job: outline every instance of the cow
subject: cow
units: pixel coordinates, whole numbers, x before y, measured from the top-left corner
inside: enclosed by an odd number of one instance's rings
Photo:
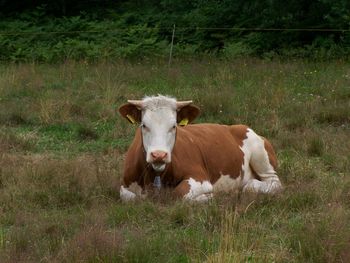
[[[258,135],[251,129],[244,125],[196,124],[190,124],[200,113],[199,108],[190,101],[177,101],[175,98],[159,95],[145,98],[141,100],[130,100],[119,108],[119,113],[130,122],[139,124],[134,139],[127,152],[125,159],[123,176],[120,191],[120,198],[124,201],[129,201],[146,197],[147,192],[145,188],[153,185],[159,188],[163,186],[173,188],[175,195],[185,200],[194,201],[209,201],[215,193],[222,192],[237,191],[273,194],[281,191],[282,185],[276,172],[277,158],[271,143],[266,139]]]

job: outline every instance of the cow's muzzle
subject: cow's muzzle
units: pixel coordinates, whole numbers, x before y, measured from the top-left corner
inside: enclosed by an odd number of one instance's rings
[[[168,152],[161,151],[157,150],[159,151],[152,151],[151,153],[152,163],[165,163],[167,159],[168,154],[166,153]]]
[[[164,151],[159,150],[155,150],[150,153],[149,164],[150,162],[153,168],[156,172],[160,172],[164,171],[165,167],[166,167],[166,163],[169,163],[170,161],[170,157],[168,153]]]

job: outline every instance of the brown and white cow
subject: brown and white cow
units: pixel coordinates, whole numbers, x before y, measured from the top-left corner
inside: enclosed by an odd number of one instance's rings
[[[163,186],[173,187],[176,195],[188,200],[203,201],[210,199],[216,191],[229,191],[238,189],[260,193],[276,193],[282,189],[281,183],[276,173],[277,160],[272,145],[264,138],[257,135],[253,130],[243,125],[198,124],[182,126],[193,121],[199,113],[199,109],[189,101],[177,101],[173,98],[158,95],[154,97],[147,97],[140,101],[130,100],[119,108],[120,114],[133,123],[140,123],[133,141],[126,155],[122,185],[120,189],[120,196],[123,201],[127,201],[144,196],[146,186],[160,180]]]

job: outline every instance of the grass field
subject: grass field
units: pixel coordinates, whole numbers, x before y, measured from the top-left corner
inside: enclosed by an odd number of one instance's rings
[[[0,262],[350,262],[350,64],[341,61],[312,63],[303,61],[280,62],[244,59],[230,62],[215,60],[189,61],[176,61],[170,69],[163,63],[145,62],[140,64],[123,62],[93,64],[68,62],[60,65],[0,65]],[[168,192],[153,196],[142,202],[121,204],[118,192],[124,154],[136,128],[118,116],[116,109],[128,99],[137,99],[158,93],[172,95],[180,99],[192,99],[203,111],[197,122],[216,122],[226,124],[245,123],[273,142],[279,159],[279,175],[286,189],[278,196],[221,195],[206,205],[193,205],[174,200]]]

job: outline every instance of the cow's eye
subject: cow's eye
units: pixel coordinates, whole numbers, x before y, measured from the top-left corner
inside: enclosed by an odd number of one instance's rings
[[[149,130],[149,128],[143,123],[142,122],[141,127],[145,130]]]
[[[175,130],[176,129],[176,125],[172,126],[169,130],[169,132],[171,132]]]

